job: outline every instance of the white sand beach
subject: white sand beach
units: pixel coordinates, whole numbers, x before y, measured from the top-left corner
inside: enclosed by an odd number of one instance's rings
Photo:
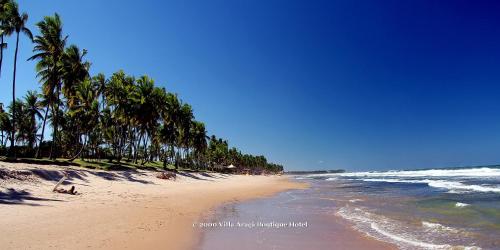
[[[303,188],[304,184],[289,181],[286,177],[229,175],[212,173],[181,173],[175,181],[156,178],[156,172],[143,170],[125,171],[102,171],[73,167],[0,162],[0,227],[0,246],[4,249],[183,249],[190,249],[197,244],[196,232],[191,225],[202,216],[210,214],[211,209],[226,202],[234,202],[271,195],[291,188]],[[53,187],[63,175],[63,171],[67,172],[70,178],[60,187],[67,189],[74,185],[79,195],[71,195],[52,192]]]

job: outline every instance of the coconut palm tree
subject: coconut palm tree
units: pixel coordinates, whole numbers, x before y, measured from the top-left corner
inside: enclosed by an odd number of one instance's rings
[[[163,121],[163,125],[160,131],[161,142],[167,144],[167,151],[169,154],[168,158],[169,158],[171,163],[173,163],[175,154],[175,147],[177,142],[180,135],[180,131],[178,128],[180,114],[181,104],[176,94],[170,93],[166,93],[164,104],[165,107],[162,111],[161,117]],[[166,165],[166,161],[164,161],[164,165]]]
[[[100,73],[95,76],[92,77],[92,81],[97,92],[97,94],[100,98],[100,100],[99,100],[102,106],[101,108],[104,109],[105,107],[105,98],[104,93],[106,86],[107,79],[106,78],[104,74]]]
[[[19,97],[16,101],[16,105],[15,106],[13,101],[10,104],[7,108],[11,118],[10,121],[11,125],[10,130],[10,134],[9,138],[11,142],[14,141],[14,145],[15,144],[22,138],[23,140],[25,135],[20,133],[21,127],[21,121],[23,121],[24,114],[23,113],[24,107],[23,102]],[[19,118],[19,122],[18,122],[14,132],[11,131],[14,130],[13,121],[12,117],[17,117]],[[10,150],[8,154],[12,155],[13,150]],[[11,137],[14,136],[14,138]]]
[[[134,131],[137,123],[137,110],[140,99],[138,96],[134,77],[126,75],[123,71],[115,72],[106,83],[106,87],[104,94],[107,106],[103,111],[106,123],[105,132],[105,139],[110,144],[115,159],[120,161],[128,143],[134,143]],[[136,147],[139,145],[135,144],[132,146]]]
[[[41,114],[43,108],[41,103],[39,99],[39,95],[34,91],[29,91],[24,98],[25,110],[27,116],[24,122],[29,125],[27,127],[29,132],[27,137],[28,139],[28,148],[33,149],[36,142],[37,138],[36,134],[39,127],[37,124],[37,119],[42,119],[43,117],[42,112]]]
[[[3,50],[7,48],[7,43],[4,42],[4,37],[7,36],[11,35],[13,31],[13,29],[9,22],[11,18],[9,9],[6,8],[8,3],[12,1],[9,0],[0,0],[0,74],[1,76],[1,72],[3,60]]]
[[[79,84],[90,77],[89,74],[90,63],[88,61],[84,61],[84,58],[87,52],[84,48],[81,52],[77,45],[70,45],[65,51],[62,57],[62,79],[63,81],[62,92],[68,103],[67,105],[69,109],[73,105],[74,105],[76,88]]]
[[[6,112],[5,111],[3,107],[3,103],[0,103],[0,129],[1,133],[0,148],[5,149],[5,146],[8,140],[8,139],[10,132],[10,121],[8,113]]]
[[[28,15],[25,13],[20,14],[17,3],[11,2],[6,5],[7,11],[10,17],[8,22],[10,23],[11,27],[13,27],[16,34],[16,45],[14,57],[13,77],[12,90],[13,105],[15,111],[15,94],[16,78],[17,62],[17,58],[19,46],[19,36],[21,32],[27,36],[31,40],[33,40],[33,36],[30,30],[26,26],[28,18]],[[15,112],[13,113],[12,122],[13,129],[12,131],[11,146],[12,154],[15,159],[16,155],[14,144],[14,137],[16,121]]]
[[[43,141],[45,129],[49,111],[50,103],[50,99],[52,99],[45,94],[43,93],[41,94],[39,94],[39,102],[41,107],[44,108],[45,108],[42,121],[42,128],[41,133],[37,135],[38,143],[35,154],[35,158],[39,158],[39,155],[40,147]]]
[[[82,99],[77,97],[77,90],[84,81],[87,87],[91,88],[94,86],[91,82],[89,73],[90,63],[84,60],[84,56],[88,53],[85,49],[82,51],[75,45],[71,45],[66,48],[62,56],[60,67],[61,67],[62,91],[64,97],[67,114],[66,114],[66,127],[64,131],[66,143],[65,148],[70,149],[79,144],[81,140],[81,134],[82,122],[80,115],[72,115],[73,111],[80,106]]]
[[[207,148],[207,134],[204,123],[202,122],[197,121],[193,120],[191,124],[191,146],[193,147],[195,156],[197,161],[197,164],[200,165],[201,161],[201,157],[202,157]]]
[[[50,106],[52,117],[52,124],[53,130],[51,148],[49,158],[55,158],[54,149],[56,147],[58,126],[59,97],[62,83],[62,70],[61,63],[66,43],[67,36],[63,36],[62,29],[62,22],[58,14],[56,13],[52,16],[46,16],[43,21],[36,23],[40,31],[40,35],[37,35],[34,40],[35,44],[33,51],[35,54],[28,60],[38,60],[36,67],[37,72],[37,76],[42,84],[43,94],[47,99],[48,104],[45,115],[47,116]],[[42,142],[45,125],[42,128],[42,133],[41,140]],[[47,117],[44,118],[45,121]]]
[[[160,103],[163,99],[162,90],[154,87],[154,80],[146,76],[141,76],[137,81],[136,90],[137,96],[137,100],[135,112],[135,119],[138,123],[140,135],[139,136],[138,145],[140,145],[142,138],[144,157],[143,165],[147,157],[147,143],[150,142],[158,128],[158,124],[161,114],[161,110]]]
[[[182,148],[184,150],[180,150],[181,158],[183,160],[185,159],[188,153],[191,137],[191,127],[192,121],[194,117],[192,109],[190,105],[186,103],[185,103],[181,105],[177,128],[179,129],[179,135],[180,135],[177,142],[178,143],[178,147]],[[184,156],[181,155],[184,154]]]
[[[83,142],[79,144],[81,144],[80,150],[69,160],[71,161],[77,158],[82,152],[86,146],[88,142],[90,136],[90,132],[98,125],[95,118],[99,116],[99,105],[97,91],[92,83],[90,79],[87,79],[75,86],[75,104],[69,112],[69,116],[77,118],[78,122],[77,126],[78,128],[77,136],[79,140],[82,135],[83,137]]]

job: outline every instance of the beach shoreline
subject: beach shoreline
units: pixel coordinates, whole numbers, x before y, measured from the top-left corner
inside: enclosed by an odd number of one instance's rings
[[[144,170],[122,171],[108,171],[90,170],[85,168],[0,162],[0,169],[5,175],[0,180],[0,225],[0,244],[3,249],[52,249],[155,249],[159,248],[178,249],[193,249],[197,244],[198,235],[192,225],[200,218],[208,216],[214,208],[228,202],[236,202],[269,196],[289,189],[306,188],[305,184],[290,181],[287,177],[230,175],[214,173],[180,173],[176,181],[164,180],[155,177],[157,172]],[[52,192],[53,187],[62,176],[63,171],[67,172],[70,178],[60,187],[67,189],[74,185],[79,195],[60,194]],[[7,173],[18,177],[12,178],[4,177]]]
[[[276,194],[284,194],[289,191],[309,188],[309,183],[296,181],[290,176],[253,176],[200,172],[180,172],[175,181],[156,178],[159,171],[144,170],[104,171],[76,167],[0,162],[0,244],[3,249],[187,249],[199,249],[207,231],[199,228],[198,223],[211,221],[220,208],[255,202],[266,202],[280,199]],[[320,229],[322,234],[331,234],[324,243],[340,249],[346,247],[357,249],[394,249],[392,245],[369,238],[354,230],[342,220],[327,221],[328,227]],[[63,175],[67,173],[69,177],[59,188],[67,189],[74,185],[79,194],[73,195],[52,192],[53,187]],[[309,220],[312,225],[320,225],[328,219],[305,215],[304,221]],[[255,211],[267,214],[272,219],[271,211],[280,208],[276,207]],[[243,242],[247,241],[245,234],[237,234],[233,241],[239,239]],[[254,245],[248,242],[245,249],[252,249]]]
[[[297,250],[308,249],[312,250],[333,249],[350,249],[354,250],[373,249],[387,250],[392,249],[397,249],[396,245],[369,236],[355,229],[354,225],[343,218],[332,213],[340,207],[333,205],[324,210],[318,211],[315,204],[323,201],[314,199],[319,190],[308,182],[304,182],[310,187],[306,189],[295,189],[287,190],[271,196],[234,203],[226,203],[217,207],[209,217],[204,218],[202,228],[199,229],[200,234],[198,246],[194,250],[208,250],[212,249],[225,250],[235,249],[250,250],[254,249],[271,250]]]

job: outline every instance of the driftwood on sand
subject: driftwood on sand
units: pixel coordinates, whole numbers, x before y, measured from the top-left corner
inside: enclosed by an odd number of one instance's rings
[[[68,190],[67,190],[63,188],[58,188],[58,186],[62,184],[67,178],[68,180],[68,174],[65,172],[63,172],[63,176],[58,182],[53,189],[53,192],[62,193],[70,194],[72,195],[76,195],[77,193],[77,191],[75,191],[75,186],[70,186],[72,187]]]
[[[171,179],[176,180],[176,174],[172,172],[162,172],[156,175],[156,177],[160,179],[164,179],[169,180]]]

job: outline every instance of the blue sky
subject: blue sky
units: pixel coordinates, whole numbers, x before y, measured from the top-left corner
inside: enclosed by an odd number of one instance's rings
[[[56,11],[61,15],[69,41],[89,51],[88,58],[92,63],[92,73],[104,72],[107,76],[120,69],[134,75],[146,74],[193,106],[196,118],[205,122],[209,132],[228,139],[230,143],[246,152],[265,155],[272,161],[284,164],[287,169],[325,169],[372,170],[494,164],[500,162],[500,14],[500,3],[496,1],[281,1],[144,1],[106,0],[71,1],[56,0],[52,1],[22,1],[19,6],[30,15],[29,26],[36,34],[35,23]],[[24,61],[32,54],[32,44],[22,38],[19,57],[17,96],[23,96],[28,89],[38,89],[33,62]],[[10,102],[13,50],[12,46],[6,51],[0,84],[0,102]]]

